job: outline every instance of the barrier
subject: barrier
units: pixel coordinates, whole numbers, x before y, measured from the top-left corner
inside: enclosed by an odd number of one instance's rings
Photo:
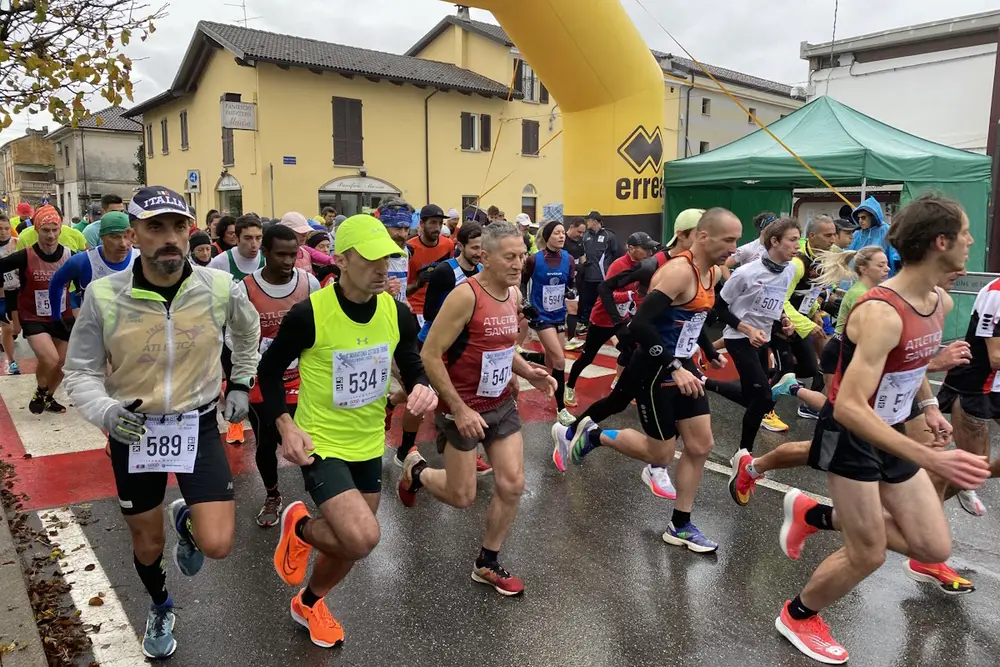
[[[945,322],[943,337],[946,342],[964,338],[966,334],[976,295],[984,287],[995,279],[1000,278],[1000,273],[970,272],[957,280],[950,291],[954,301],[954,308]]]

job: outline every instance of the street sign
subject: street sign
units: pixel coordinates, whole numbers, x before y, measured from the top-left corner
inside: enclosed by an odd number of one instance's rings
[[[241,102],[221,101],[222,129],[256,130],[256,123],[255,104]]]
[[[200,193],[200,170],[188,170],[186,182],[186,191],[190,193]]]
[[[283,165],[297,165],[297,160],[295,156],[283,156]]]
[[[1000,276],[1000,274],[993,273],[973,272],[969,272],[967,275],[959,277],[950,291],[955,293],[976,295],[981,289]]]

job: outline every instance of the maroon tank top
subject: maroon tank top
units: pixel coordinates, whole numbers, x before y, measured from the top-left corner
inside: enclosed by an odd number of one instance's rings
[[[510,287],[506,300],[500,301],[488,293],[480,283],[477,276],[466,281],[474,293],[476,302],[473,313],[463,332],[447,352],[444,359],[452,382],[462,401],[472,409],[482,412],[498,407],[511,396],[509,384],[512,376],[511,365],[518,332],[518,302],[516,289]],[[442,405],[439,409],[443,412],[451,411],[448,405]]]

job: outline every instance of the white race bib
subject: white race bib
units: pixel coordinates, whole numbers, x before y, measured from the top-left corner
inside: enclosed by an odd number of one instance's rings
[[[272,338],[266,337],[262,337],[259,344],[259,355],[262,356],[275,340]],[[299,360],[296,358],[288,367],[289,370],[296,368],[298,366]]]
[[[193,473],[198,450],[199,422],[199,413],[195,410],[178,415],[148,415],[145,424],[145,432],[139,443],[130,446],[129,464],[128,473],[162,472]]]
[[[419,328],[421,328],[422,329],[425,323],[425,319],[423,315],[419,314],[415,314],[418,322]]]
[[[906,420],[910,413],[913,400],[920,386],[926,372],[926,366],[913,370],[888,373],[883,376],[875,396],[874,409],[877,415],[890,425],[894,425]]]
[[[19,282],[18,272],[14,270],[3,274],[4,289],[12,290],[17,289]]]
[[[760,294],[755,300],[753,304],[753,310],[771,319],[776,320],[780,318],[784,301],[785,294],[785,290],[778,286],[764,285]]]
[[[34,294],[35,300],[36,314],[41,317],[51,317],[52,313],[48,290],[35,290]],[[63,313],[66,308],[66,292],[63,291],[60,302],[59,314]]]
[[[798,309],[799,314],[808,315],[813,307],[822,291],[822,288],[814,287],[803,298]]]
[[[565,296],[566,284],[558,285],[542,285],[542,309],[547,312],[552,312],[560,310],[565,306]]]
[[[691,358],[697,346],[697,342],[704,324],[707,318],[707,313],[701,312],[694,315],[691,320],[685,322],[678,337],[674,353],[674,358]]]
[[[358,408],[367,405],[384,396],[388,387],[392,362],[388,343],[355,350],[333,352],[333,403],[336,408]]]
[[[480,382],[476,394],[481,397],[496,398],[502,393],[512,376],[512,363],[516,348],[512,347],[501,350],[482,352],[481,373]]]

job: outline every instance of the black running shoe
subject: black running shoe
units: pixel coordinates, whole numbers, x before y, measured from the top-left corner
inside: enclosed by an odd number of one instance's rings
[[[46,395],[37,389],[28,405],[29,411],[33,414],[40,414],[45,410],[46,404]]]
[[[44,410],[55,413],[66,413],[67,408],[59,403],[51,395],[45,394]]]

